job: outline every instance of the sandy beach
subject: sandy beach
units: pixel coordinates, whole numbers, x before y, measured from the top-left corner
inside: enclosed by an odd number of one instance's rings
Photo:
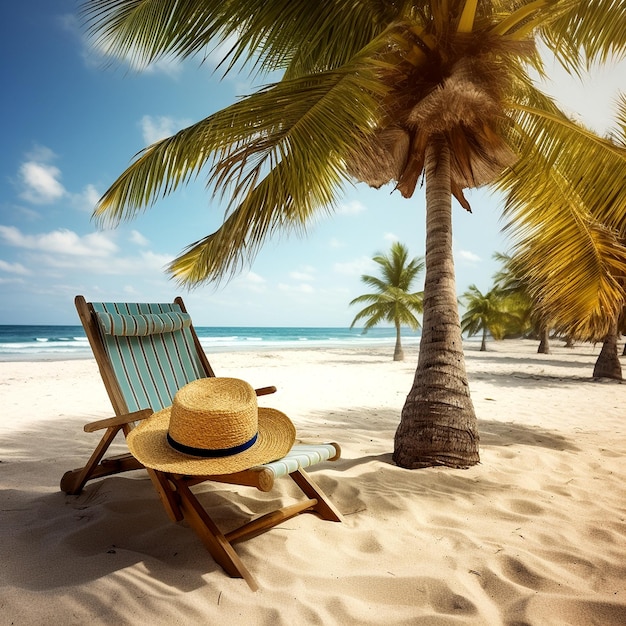
[[[341,461],[314,466],[310,473],[345,517],[339,525],[304,514],[236,547],[260,585],[253,593],[242,580],[226,577],[188,527],[169,521],[144,471],[91,481],[80,496],[67,496],[58,489],[64,471],[82,466],[97,443],[98,435],[83,433],[83,423],[113,415],[94,360],[0,362],[0,477],[1,481],[0,624],[28,625],[59,624],[268,624],[394,624],[577,625],[626,623],[626,387],[613,380],[592,381],[591,373],[601,346],[579,345],[569,349],[554,341],[551,355],[537,355],[535,341],[490,342],[487,352],[478,352],[479,343],[468,343],[465,358],[481,435],[481,464],[467,470],[432,469],[407,471],[391,462],[394,432],[415,371],[417,348],[407,349],[405,362],[392,362],[392,348],[263,351],[214,354],[210,358],[217,375],[244,378],[256,387],[276,384],[279,392],[260,401],[288,413],[302,441],[337,441],[343,449]],[[217,519],[228,519],[235,505],[249,512],[291,497],[290,481],[282,479],[270,494],[229,485],[204,484],[203,502],[210,503]],[[126,451],[122,439],[114,451]]]

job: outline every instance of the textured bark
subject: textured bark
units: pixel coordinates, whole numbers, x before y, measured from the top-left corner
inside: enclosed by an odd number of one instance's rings
[[[480,351],[486,351],[487,330],[485,327],[483,330]]]
[[[550,354],[549,330],[546,326],[542,325],[540,329],[540,341],[537,352],[540,354]]]
[[[404,354],[403,349],[401,343],[401,328],[399,323],[396,323],[396,340],[393,359],[395,361],[400,361],[404,360]]]
[[[443,140],[433,140],[427,151],[425,172],[426,186],[426,275],[425,279],[423,324],[418,363],[413,385],[406,400],[395,437],[394,461],[400,466],[411,469],[441,465],[458,468],[466,468],[479,462],[477,421],[470,395],[465,366],[456,291],[452,247],[452,218],[449,149]]]
[[[617,324],[614,324],[612,330],[605,339],[600,353],[594,367],[593,374],[593,378],[609,378],[618,380],[622,380],[622,372],[621,365],[619,360],[617,343],[618,339]]]

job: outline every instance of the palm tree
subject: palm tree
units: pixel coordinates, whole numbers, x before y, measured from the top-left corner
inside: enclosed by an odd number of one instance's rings
[[[500,179],[499,184],[508,191],[505,213],[514,242],[512,253],[517,271],[522,277],[539,317],[557,332],[565,334],[573,340],[600,341],[614,333],[614,325],[624,305],[624,290],[626,271],[624,256],[626,237],[626,204],[623,166],[616,171],[603,171],[610,166],[605,155],[597,154],[592,173],[587,175],[581,174],[580,185],[571,186],[567,169],[545,167],[533,173],[532,186],[525,182],[530,173],[528,162],[522,158],[515,169]],[[618,103],[618,125],[606,141],[617,150],[626,150],[626,96],[620,96]],[[591,189],[602,185],[602,192],[594,199]],[[564,190],[560,196],[547,191],[558,186]]]
[[[517,301],[517,312],[526,330],[532,329],[540,340],[537,352],[541,354],[550,354],[549,334],[550,324],[545,313],[534,299],[534,293],[530,279],[526,278],[523,265],[519,258],[508,255],[497,253],[493,256],[503,264],[503,268],[494,276],[495,284],[503,293]],[[559,303],[555,302],[555,306]]]
[[[378,254],[372,259],[380,265],[382,277],[361,275],[361,281],[374,288],[376,293],[362,295],[352,300],[349,304],[369,303],[366,307],[357,313],[352,323],[351,328],[360,320],[366,319],[364,332],[384,321],[393,323],[396,331],[396,339],[393,360],[400,361],[405,358],[401,343],[401,325],[404,324],[416,331],[421,325],[413,313],[423,313],[423,292],[409,292],[412,284],[424,267],[424,261],[417,257],[408,262],[408,250],[402,243],[394,242],[391,247],[389,255]]]
[[[469,392],[462,347],[452,250],[452,195],[469,210],[463,189],[493,182],[508,171],[502,187],[531,197],[544,170],[555,173],[540,180],[543,196],[557,199],[575,194],[587,211],[608,213],[603,223],[626,221],[612,201],[626,199],[626,188],[617,189],[618,172],[623,171],[624,152],[568,119],[531,80],[527,68],[542,69],[534,41],[540,39],[570,71],[578,71],[582,58],[590,63],[625,51],[626,4],[609,0],[400,0],[388,3],[359,0],[187,0],[85,0],[85,13],[92,35],[110,52],[146,64],[165,55],[187,58],[220,43],[231,42],[222,64],[227,73],[241,61],[262,72],[282,71],[282,79],[143,151],[102,197],[95,214],[102,223],[113,224],[132,216],[208,168],[208,183],[230,201],[222,228],[191,245],[169,268],[182,283],[193,284],[222,278],[252,258],[266,238],[277,231],[303,231],[318,212],[334,205],[344,185],[356,179],[375,187],[391,182],[404,197],[410,198],[423,175],[426,197],[426,234],[423,330],[415,379],[404,406],[395,439],[394,461],[405,468],[440,465],[464,468],[479,462],[477,422]],[[610,311],[621,309],[625,293],[607,280],[602,285]],[[590,315],[584,292],[585,281],[596,281],[579,272],[582,295],[577,305],[580,318]],[[570,213],[549,212],[554,223],[571,221],[579,204],[572,203]],[[615,262],[626,263],[626,249],[611,250]],[[603,320],[593,316],[592,324],[607,326]],[[603,168],[588,176],[598,162]]]
[[[575,192],[564,195],[556,201],[542,193],[542,179],[553,177],[558,184],[558,172],[547,171],[537,177],[536,190],[530,194],[517,188],[515,182],[511,185],[506,210],[516,239],[514,249],[516,267],[524,278],[530,297],[536,304],[536,313],[542,323],[543,332],[539,352],[548,352],[548,330],[544,320],[549,319],[556,330],[566,335],[569,343],[575,340],[602,341],[603,347],[594,368],[594,377],[608,377],[622,380],[622,374],[617,349],[619,317],[624,306],[623,294],[626,276],[622,253],[626,239],[626,204],[618,189],[624,189],[624,175],[620,172],[601,183],[586,183],[612,185],[608,191],[615,194],[603,200],[610,203],[610,207],[589,203],[590,199]],[[618,103],[617,125],[608,135],[608,139],[619,149],[626,149],[626,97],[621,96]],[[556,210],[571,217],[567,224],[555,224],[549,215]],[[581,274],[587,277],[582,287],[574,278]],[[586,312],[581,311],[581,292],[584,296]],[[599,172],[605,165],[601,161],[595,165]],[[571,245],[573,232],[577,237],[576,245]]]
[[[619,335],[617,320],[609,333],[604,339],[601,351],[594,366],[593,375],[594,378],[609,378],[617,380],[623,380],[621,364],[618,355],[618,348],[617,344]]]
[[[514,315],[510,311],[505,294],[496,286],[484,295],[473,283],[461,297],[466,306],[466,311],[461,320],[461,330],[471,336],[475,335],[482,331],[482,338],[480,351],[486,351],[486,341],[488,332],[496,341],[504,338],[507,327],[511,325]]]

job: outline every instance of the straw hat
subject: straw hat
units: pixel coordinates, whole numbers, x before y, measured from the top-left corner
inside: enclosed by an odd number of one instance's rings
[[[194,381],[181,388],[175,395],[172,406],[155,413],[143,421],[128,434],[127,441],[131,453],[146,467],[171,473],[195,475],[227,474],[240,471],[281,458],[289,452],[295,441],[295,427],[286,415],[273,408],[258,408],[255,391],[247,382],[238,379],[209,377]]]

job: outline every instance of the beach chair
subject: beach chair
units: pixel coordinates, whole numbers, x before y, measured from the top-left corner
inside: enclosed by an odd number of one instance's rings
[[[181,476],[146,468],[129,453],[105,458],[108,448],[119,433],[128,434],[137,422],[170,405],[177,390],[196,379],[215,375],[204,352],[181,297],[171,303],[148,304],[126,303],[88,303],[83,296],[76,296],[75,304],[116,416],[84,425],[85,432],[104,430],[104,434],[85,466],[65,473],[61,480],[61,490],[68,494],[78,494],[89,480],[137,469],[146,469],[170,518],[174,521],[186,520],[199,536],[215,560],[230,576],[244,578],[252,589],[257,589],[256,582],[234,550],[232,544],[257,535],[288,519],[305,512],[315,513],[324,520],[341,521],[340,513],[304,470],[315,463],[339,459],[340,449],[336,443],[303,445],[295,444],[289,454],[280,460],[233,474],[214,476]],[[214,481],[254,487],[265,492],[273,488],[275,479],[288,475],[305,495],[303,500],[258,517],[227,533],[223,534],[191,490],[193,485],[206,481]],[[258,396],[277,391],[273,386],[255,390]]]

